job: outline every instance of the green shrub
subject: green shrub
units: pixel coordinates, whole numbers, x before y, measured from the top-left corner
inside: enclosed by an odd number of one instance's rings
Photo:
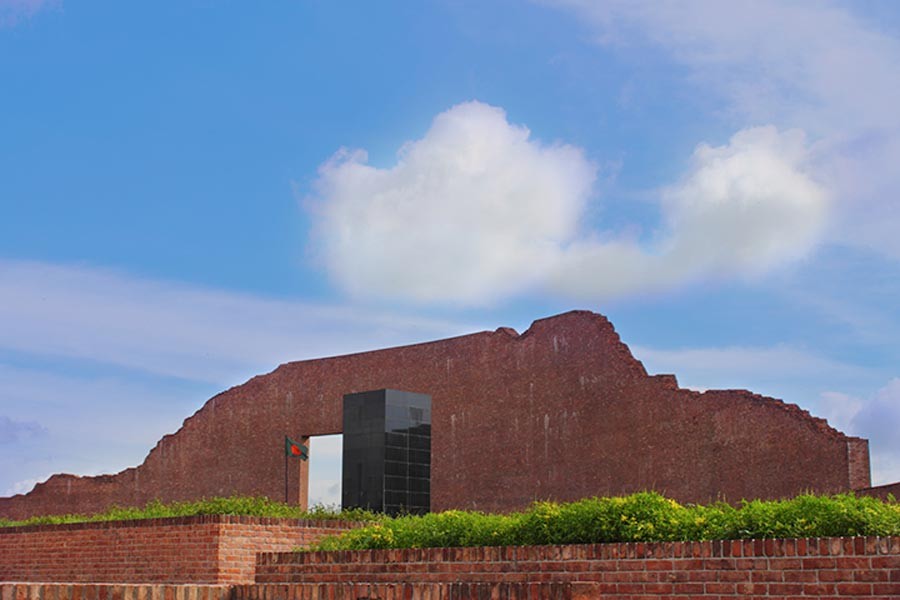
[[[122,507],[114,506],[102,513],[90,515],[74,514],[40,516],[18,521],[0,519],[0,527],[31,525],[142,519],[206,515],[235,515],[319,520],[338,519],[357,521],[375,521],[381,517],[372,512],[359,509],[341,511],[335,507],[316,505],[306,511],[302,511],[296,506],[270,500],[265,497],[232,496],[225,498],[215,498],[181,502],[163,503],[158,500],[151,501],[143,507]]]
[[[755,501],[745,503],[735,519],[735,534],[741,537],[759,538],[766,537],[822,537],[868,535],[897,535],[900,531],[900,508],[895,504],[887,504],[872,497],[857,497],[847,494],[832,497],[805,495],[790,500],[769,502]]]
[[[22,521],[0,520],[0,527],[24,525],[139,519],[202,515],[240,515],[304,519],[342,519],[372,523],[336,536],[325,537],[313,550],[561,544],[636,541],[659,541],[872,535],[900,535],[900,503],[846,494],[831,496],[802,495],[789,500],[771,501],[747,501],[736,507],[723,503],[704,505],[683,505],[650,491],[623,497],[590,498],[570,503],[536,502],[525,511],[503,515],[455,510],[418,516],[386,517],[362,510],[339,511],[336,507],[315,506],[305,513],[294,506],[259,497],[232,497],[168,503],[153,501],[141,508],[115,507],[96,515],[59,515],[35,517]]]
[[[844,494],[833,496],[802,495],[789,500],[744,502],[737,508],[722,502],[706,505],[682,505],[657,493],[643,492],[624,497],[591,498],[569,503],[537,502],[523,512],[498,515],[453,510],[442,513],[382,519],[377,523],[323,539],[309,550],[351,550],[356,549],[559,544],[643,541],[671,541],[787,537],[821,537],[867,535],[900,535],[900,505],[871,498]]]

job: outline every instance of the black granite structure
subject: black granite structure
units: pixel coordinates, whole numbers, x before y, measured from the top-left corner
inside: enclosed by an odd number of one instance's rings
[[[431,421],[431,397],[424,394],[385,389],[345,395],[343,401],[343,453],[342,508],[364,508],[389,514],[409,513],[416,514],[428,513],[430,506]]]

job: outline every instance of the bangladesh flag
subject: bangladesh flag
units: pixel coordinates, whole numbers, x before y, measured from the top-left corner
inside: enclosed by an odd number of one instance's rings
[[[286,436],[285,437],[285,456],[297,456],[304,460],[308,460],[308,447],[293,440]]]

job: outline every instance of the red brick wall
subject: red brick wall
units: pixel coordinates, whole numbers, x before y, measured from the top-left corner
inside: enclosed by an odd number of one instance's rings
[[[893,496],[895,500],[900,501],[900,482],[891,484],[866,488],[858,491],[859,494],[875,497],[884,500],[888,500],[889,496]]]
[[[0,528],[0,581],[62,582],[183,583],[236,583],[253,581],[257,552],[288,551],[349,527],[351,523],[305,521],[225,516],[210,516],[7,528]]]
[[[680,596],[731,598],[751,596],[774,598],[813,596],[878,598],[884,600],[900,598],[900,538],[841,538],[660,543],[639,543],[522,547],[416,549],[406,550],[300,553],[260,555],[256,586],[242,586],[237,597],[253,600],[276,597],[305,598],[309,590],[338,590],[349,585],[412,585],[457,582],[504,583],[579,583],[579,593],[592,598],[647,598]]]
[[[43,583],[0,583],[0,599],[5,600],[232,600],[232,586],[220,585],[140,585],[118,584],[65,584]]]
[[[790,496],[806,490],[832,492],[869,486],[867,442],[841,434],[794,405],[739,390],[695,392],[678,388],[673,376],[649,376],[604,317],[581,310],[537,321],[521,336],[506,328],[435,342],[338,357],[290,363],[213,397],[174,434],[163,437],[141,466],[105,477],[56,476],[27,495],[0,500],[0,516],[19,518],[33,514],[98,511],[113,503],[132,506],[156,498],[168,501],[234,494],[260,494],[279,499],[283,493],[283,434],[318,435],[341,432],[343,394],[381,388],[394,388],[426,393],[433,397],[432,509],[469,508],[496,511],[516,510],[536,498],[566,500],[654,488],[682,501]],[[291,489],[297,494],[298,470],[291,470]]]
[[[576,584],[539,583],[521,584],[457,583],[360,585],[349,584],[338,586],[308,586],[301,589],[291,586],[267,586],[264,590],[253,586],[243,587],[233,591],[229,586],[98,585],[84,584],[67,585],[61,584],[0,584],[0,599],[5,600],[249,600],[369,600],[408,600],[415,599],[442,600],[459,600],[497,598],[512,600],[581,600],[596,599],[595,595],[585,595],[583,586]]]
[[[900,596],[900,537],[612,544],[523,547],[415,549],[411,550],[261,554],[258,561],[258,582],[238,585],[134,585],[87,583],[0,583],[0,600],[286,600],[321,599],[384,600],[482,598],[585,600],[603,597],[625,599],[679,597],[754,598],[842,597],[894,600]],[[156,545],[162,559],[178,545]],[[247,530],[234,529],[231,535],[246,534]],[[87,549],[69,547],[70,554]]]
[[[598,600],[594,586],[575,583],[543,583],[539,582],[523,583],[445,582],[420,582],[412,583],[400,582],[384,584],[352,583],[345,584],[241,586],[236,589],[233,600],[296,600],[307,599],[314,600],[461,600]]]
[[[317,541],[326,535],[336,534],[352,525],[347,523],[333,523],[326,527],[317,526],[317,522],[309,522],[299,527],[296,521],[280,519],[261,519],[253,521],[243,520],[230,520],[220,524],[218,551],[218,582],[246,582],[254,580],[257,552],[272,552],[276,548],[290,550]]]

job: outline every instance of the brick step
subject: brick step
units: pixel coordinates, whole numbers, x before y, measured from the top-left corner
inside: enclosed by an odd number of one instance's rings
[[[0,582],[0,600],[230,600],[233,596],[233,587],[229,585],[161,584],[105,584],[83,583],[30,583]]]
[[[584,600],[600,598],[599,593],[595,584],[526,582],[520,583],[475,582],[406,583],[400,582],[378,584],[357,582],[338,584],[258,585],[235,586],[233,600],[458,600],[502,599],[507,600]]]
[[[432,586],[465,582],[498,586],[502,585],[567,584],[585,586],[592,583],[594,596],[615,598],[693,596],[736,598],[750,595],[777,598],[809,596],[900,598],[900,537],[857,537],[841,538],[569,545],[559,546],[448,548],[259,554],[257,561],[256,583],[264,589],[279,583],[289,589],[338,589],[355,584],[386,586],[393,584]]]

